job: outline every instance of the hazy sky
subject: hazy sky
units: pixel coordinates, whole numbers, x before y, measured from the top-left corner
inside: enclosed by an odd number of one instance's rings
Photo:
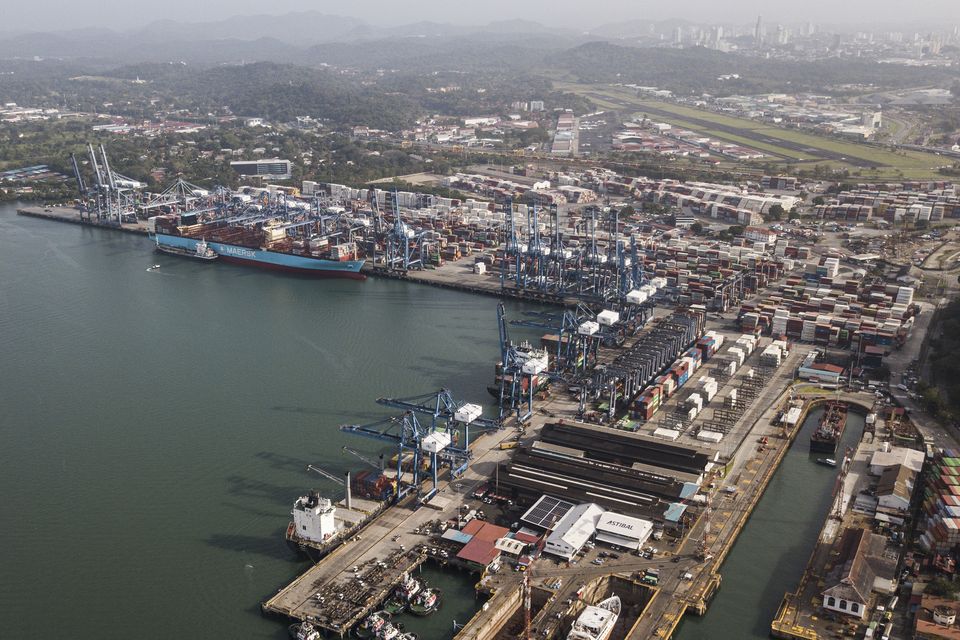
[[[59,29],[96,26],[115,28],[136,27],[161,19],[196,22],[214,20],[233,15],[283,14],[294,11],[315,10],[331,14],[356,16],[378,24],[399,23],[426,20],[484,24],[491,21],[518,18],[536,20],[548,25],[586,28],[620,20],[682,18],[700,21],[753,22],[760,13],[766,21],[876,24],[880,22],[895,24],[925,22],[946,25],[960,23],[960,0],[540,0],[345,0],[171,0],[3,0],[0,12],[0,31],[31,29]]]

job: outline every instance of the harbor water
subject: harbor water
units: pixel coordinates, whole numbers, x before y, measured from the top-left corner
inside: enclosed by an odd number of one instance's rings
[[[819,464],[815,461],[830,455],[809,453],[809,438],[823,413],[823,408],[815,408],[807,416],[798,435],[721,568],[722,584],[703,617],[686,616],[674,638],[678,640],[762,640],[770,637],[770,625],[785,593],[796,589],[832,503],[832,494],[838,469]],[[839,460],[847,446],[854,447],[864,431],[864,415],[850,410],[841,444],[835,457]]]
[[[346,444],[374,456],[387,447],[338,432],[338,424],[371,422],[391,413],[375,403],[376,397],[417,395],[448,386],[458,398],[487,404],[497,355],[496,299],[389,280],[310,280],[225,264],[207,264],[155,253],[148,238],[18,216],[10,204],[0,206],[0,439],[0,501],[4,511],[0,533],[0,633],[3,637],[286,638],[286,625],[260,616],[259,604],[306,568],[282,540],[293,501],[311,487],[339,495],[339,488],[305,470],[314,463],[338,475],[365,464],[340,450]],[[440,613],[406,625],[426,640],[451,637],[454,619],[463,624],[480,604],[471,595],[476,576],[456,572],[431,574],[430,582],[446,593]],[[510,315],[534,307],[508,303]]]

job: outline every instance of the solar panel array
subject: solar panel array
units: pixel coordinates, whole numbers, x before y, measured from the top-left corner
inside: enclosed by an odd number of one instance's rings
[[[544,495],[521,517],[521,521],[543,529],[552,529],[567,512],[575,506],[573,503],[567,502],[551,496]]]

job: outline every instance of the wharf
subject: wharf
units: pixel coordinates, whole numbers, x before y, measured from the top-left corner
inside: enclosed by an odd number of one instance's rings
[[[17,210],[18,215],[39,218],[68,223],[112,230],[146,236],[148,232],[146,221],[139,220],[135,223],[123,223],[119,225],[111,223],[100,222],[94,219],[85,218],[78,209],[71,207],[60,207],[56,206],[48,207],[25,207]]]
[[[567,306],[575,306],[578,301],[573,298],[566,298],[547,293],[518,288],[510,281],[501,287],[500,274],[494,271],[479,275],[473,271],[472,265],[464,261],[459,262],[450,262],[439,268],[410,271],[389,270],[366,264],[362,271],[367,275],[411,282],[471,293],[525,301]]]
[[[509,282],[502,288],[499,273],[478,274],[474,272],[471,264],[465,261],[453,262],[438,268],[413,271],[400,271],[384,269],[367,263],[362,270],[365,275],[411,282],[470,293],[548,304],[571,306],[576,305],[576,300],[563,298],[551,294],[519,289]],[[135,223],[116,224],[99,222],[82,216],[78,208],[51,206],[21,207],[16,213],[26,216],[147,236],[149,232],[146,221],[139,220]]]
[[[513,439],[517,433],[516,428],[505,428],[480,437],[474,441],[472,462],[464,474],[454,481],[442,477],[439,483],[439,495],[449,499],[449,504],[439,511],[426,505],[412,511],[403,504],[389,508],[368,525],[359,536],[348,541],[261,605],[264,613],[300,620],[311,620],[335,635],[345,634],[355,621],[377,609],[403,574],[421,564],[424,558],[421,548],[430,538],[419,532],[438,520],[443,521],[456,516],[463,501],[475,488],[495,475],[496,466],[508,458],[512,451],[499,449],[499,443]],[[329,597],[321,604],[316,597],[317,593],[338,595],[352,589],[355,607],[345,607],[335,620],[329,618]],[[360,567],[361,579],[368,582],[362,575],[378,563],[386,563],[376,580],[385,588],[370,589],[369,584],[364,594],[351,586],[359,584],[354,567]],[[577,407],[572,401],[556,398],[544,403],[555,411],[571,414]],[[525,437],[532,437],[531,427],[527,427]],[[540,418],[537,428],[545,421]]]

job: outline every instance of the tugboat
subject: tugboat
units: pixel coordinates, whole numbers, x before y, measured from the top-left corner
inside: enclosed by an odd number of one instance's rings
[[[834,453],[843,434],[847,418],[848,407],[846,403],[838,401],[831,401],[826,403],[826,409],[816,429],[810,439],[810,452]]]
[[[156,238],[156,250],[169,254],[206,261],[216,260],[219,256],[216,252],[212,250],[204,240],[198,241],[193,250],[186,248],[160,243],[159,238]]]
[[[441,599],[440,598],[441,594],[439,590],[435,588],[427,588],[420,593],[409,606],[409,610],[413,615],[422,616],[427,616],[435,612],[440,606]]]
[[[416,596],[423,590],[423,586],[418,580],[407,574],[402,582],[396,588],[391,596],[384,605],[384,610],[395,615],[404,611],[413,601]]]
[[[399,640],[401,633],[399,629],[390,622],[386,622],[378,631],[376,636],[377,640]]]
[[[371,614],[366,618],[355,628],[354,633],[358,639],[369,639],[380,638],[380,633],[385,626],[389,624],[388,619],[390,615],[383,611],[379,611]]]
[[[621,600],[615,595],[592,606],[587,606],[574,623],[568,635],[566,640],[609,640],[621,611]]]
[[[320,633],[313,625],[305,621],[299,624],[292,624],[288,629],[290,636],[292,640],[321,640],[322,637]]]

